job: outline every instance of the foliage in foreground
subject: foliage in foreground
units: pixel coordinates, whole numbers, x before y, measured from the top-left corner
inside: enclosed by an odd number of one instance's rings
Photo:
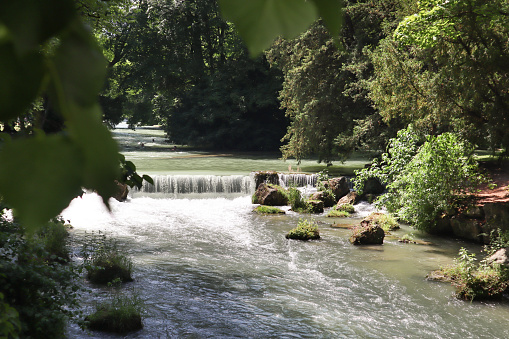
[[[71,264],[58,259],[64,257],[68,257],[67,253],[62,252],[62,246],[55,247],[56,239],[60,239],[63,224],[57,222],[49,224],[31,238],[24,237],[22,229],[16,224],[6,220],[0,215],[0,294],[4,294],[0,306],[9,312],[4,316],[10,316],[6,321],[12,325],[4,327],[3,313],[0,319],[0,328],[10,329],[11,334],[16,332],[20,337],[47,338],[58,338],[63,337],[68,318],[74,319],[79,314],[73,311],[78,305],[78,295],[79,287],[77,280],[79,274],[78,269]],[[20,319],[16,318],[12,308],[18,313]],[[17,326],[19,320],[20,327]]]
[[[287,239],[305,240],[314,240],[320,238],[319,232],[317,227],[312,221],[305,219],[299,219],[297,227],[289,231],[289,232],[286,236]]]
[[[409,222],[418,229],[428,231],[432,230],[438,217],[455,203],[458,197],[464,195],[472,193],[479,184],[483,181],[483,177],[479,174],[477,163],[473,157],[473,146],[456,135],[451,133],[445,133],[438,136],[427,136],[426,140],[422,146],[418,147],[420,139],[417,132],[411,127],[400,131],[397,138],[391,139],[387,153],[383,154],[380,161],[374,160],[371,167],[357,172],[358,176],[355,180],[355,189],[362,189],[360,185],[366,179],[370,177],[378,178],[380,182],[387,185],[387,193],[381,196],[375,203],[379,206],[385,206],[389,212],[401,219]]]
[[[92,237],[90,241],[84,244],[82,251],[85,265],[87,269],[87,278],[92,282],[98,284],[107,284],[117,279],[123,282],[129,282],[133,280],[131,276],[133,264],[131,258],[127,256],[125,252],[114,239],[108,238],[104,235],[101,237]]]

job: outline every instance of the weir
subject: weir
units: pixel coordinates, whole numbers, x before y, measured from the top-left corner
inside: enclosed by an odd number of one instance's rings
[[[226,176],[204,175],[157,175],[152,177],[154,181],[154,185],[145,181],[141,189],[133,189],[133,193],[137,193],[141,192],[146,193],[181,194],[211,193],[220,194],[240,193],[248,195],[254,193],[254,181],[250,176],[236,175]]]
[[[241,175],[219,176],[213,175],[153,175],[154,185],[144,181],[143,185],[141,189],[133,188],[132,194],[141,193],[158,193],[168,195],[193,194],[200,194],[204,193],[215,194],[233,194],[250,195],[254,193],[255,188],[254,174],[248,175],[249,176]],[[293,186],[301,187],[316,186],[317,174],[301,174],[295,173],[287,174],[279,173],[279,180],[278,185],[285,187]]]

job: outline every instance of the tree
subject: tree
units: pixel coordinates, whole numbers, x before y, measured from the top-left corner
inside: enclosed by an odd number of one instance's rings
[[[344,26],[337,38],[341,43],[341,49],[337,47],[325,27],[319,21],[299,37],[293,40],[279,39],[267,53],[269,60],[283,71],[285,79],[280,96],[281,104],[291,122],[284,139],[288,143],[282,147],[283,158],[294,157],[299,160],[308,155],[318,155],[319,161],[330,162],[335,159],[343,157],[354,149],[366,144],[371,146],[386,142],[387,126],[381,122],[380,116],[373,108],[369,99],[367,83],[373,71],[368,55],[369,47],[377,45],[379,40],[385,36],[387,27],[397,20],[398,11],[402,6],[399,1],[369,1],[346,1],[343,13],[337,12],[337,16],[344,15]]]
[[[455,206],[461,196],[472,193],[483,179],[478,170],[477,163],[473,157],[474,147],[457,135],[449,132],[436,136],[424,136],[411,125],[406,129],[400,130],[397,137],[390,140],[387,152],[381,155],[381,160],[375,160],[371,166],[358,172],[355,181],[355,188],[362,194],[362,186],[367,178],[376,178],[387,187],[387,193],[379,197],[376,204],[387,208],[389,212],[410,223],[419,230],[432,231],[442,213]]]
[[[376,77],[371,86],[371,97],[385,120],[400,118],[417,123],[433,134],[455,130],[478,144],[498,147],[503,146],[507,151],[509,144],[509,94],[507,90],[509,83],[509,44],[507,38],[509,34],[509,3],[501,0],[487,2],[475,0],[461,1],[421,1],[418,12],[402,21],[395,32],[393,37],[382,43],[373,56]]]

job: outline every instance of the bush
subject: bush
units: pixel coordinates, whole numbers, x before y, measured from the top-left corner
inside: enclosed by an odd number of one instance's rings
[[[304,213],[308,212],[308,205],[304,199],[303,200],[302,195],[300,191],[295,187],[290,187],[288,190],[288,195],[289,201],[292,211]]]
[[[142,300],[134,293],[130,295],[122,294],[115,292],[109,300],[96,306],[96,311],[92,314],[86,317],[87,327],[92,330],[125,334],[143,328],[142,320],[143,304]]]
[[[103,236],[100,238],[96,237],[85,244],[82,250],[82,254],[84,258],[85,265],[87,269],[87,277],[92,283],[101,284],[106,284],[115,280],[118,279],[123,282],[129,282],[133,280],[131,276],[132,270],[132,261],[119,246],[117,242],[112,239]]]
[[[261,214],[285,214],[285,211],[282,210],[276,207],[263,205],[256,207],[254,210],[254,212]]]
[[[305,240],[303,241],[319,239],[320,237],[317,227],[313,222],[306,219],[299,219],[297,227],[289,231],[289,232],[286,236],[287,239]]]
[[[21,330],[21,325],[19,319],[19,315],[15,308],[4,302],[4,297],[2,293],[0,293],[0,338],[18,338]]]
[[[63,220],[58,218],[55,218],[40,228],[31,240],[32,241],[41,245],[44,250],[49,256],[45,259],[52,261],[66,262],[70,259],[69,252],[66,241],[69,235]]]
[[[385,206],[389,212],[410,223],[418,229],[428,231],[432,230],[441,214],[455,204],[458,196],[470,193],[482,182],[483,178],[478,172],[478,167],[473,157],[473,146],[452,133],[447,133],[437,136],[428,136],[425,142],[421,147],[417,147],[419,140],[417,133],[410,128],[400,131],[396,139],[391,139],[388,152],[382,155],[381,163],[375,161],[372,167],[357,172],[358,176],[354,182],[357,188],[366,177],[377,177],[383,184],[387,184],[387,193],[379,197],[375,204]]]
[[[338,210],[332,209],[328,212],[327,217],[337,217],[342,218],[351,216],[350,215],[350,213],[346,211],[340,210]]]
[[[475,262],[475,254],[471,254],[465,248],[460,248],[459,257],[455,260],[455,264],[451,266],[439,269],[439,272],[448,280],[452,282],[456,289],[456,297],[460,299],[469,300],[482,300],[500,297],[504,291],[509,287],[509,273],[507,269],[498,265],[489,266],[484,260],[477,266]]]
[[[77,281],[79,277],[79,269],[71,264],[64,264],[56,260],[52,260],[55,256],[46,251],[44,243],[34,240],[46,238],[43,234],[37,233],[31,238],[27,237],[17,224],[4,220],[0,215],[0,294],[4,296],[3,305],[12,314],[12,307],[18,312],[20,326],[19,337],[28,338],[59,338],[64,336],[66,324],[69,319],[76,319],[78,313],[73,311],[78,305],[78,292],[80,288]],[[52,226],[47,226],[43,229],[52,229]]]

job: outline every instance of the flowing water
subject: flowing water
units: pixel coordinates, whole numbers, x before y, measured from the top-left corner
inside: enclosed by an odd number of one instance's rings
[[[112,213],[108,212],[97,195],[90,193],[74,200],[62,215],[74,225],[73,237],[78,240],[91,232],[105,232],[125,245],[135,264],[134,281],[124,287],[135,289],[146,305],[143,330],[126,336],[130,338],[509,338],[509,308],[507,303],[471,303],[455,300],[451,285],[425,281],[426,273],[443,265],[450,264],[462,245],[476,251],[476,246],[456,241],[415,234],[415,236],[433,242],[431,246],[404,244],[388,238],[382,246],[355,247],[348,242],[349,230],[329,227],[333,221],[352,225],[373,209],[366,203],[360,205],[352,218],[331,220],[323,215],[313,216],[319,224],[321,240],[308,242],[288,241],[284,236],[303,217],[290,211],[285,215],[265,216],[253,214],[249,187],[243,186],[250,178],[226,169],[217,176],[199,174],[200,179],[169,171],[159,179],[168,182],[157,192],[136,192],[124,203],[111,200]],[[87,312],[91,311],[95,301],[105,299],[106,289],[93,287],[95,292],[84,297],[83,303]],[[112,338],[116,336],[94,332],[87,334],[72,324],[69,329],[69,338]],[[186,181],[197,183],[179,191],[171,183]],[[412,231],[404,225],[396,234],[401,235]],[[215,192],[203,192],[214,187]]]

